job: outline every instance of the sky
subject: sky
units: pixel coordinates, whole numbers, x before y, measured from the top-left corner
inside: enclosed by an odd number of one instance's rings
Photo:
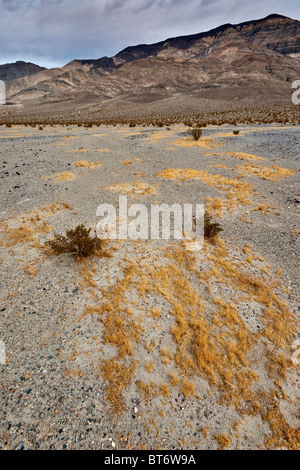
[[[296,19],[300,19],[300,0],[132,0],[0,0],[0,64],[9,63],[21,60],[34,63],[49,68],[64,65],[74,59],[95,59],[105,56],[113,56],[128,46],[156,42],[172,37],[203,32],[226,23],[236,24],[245,21],[262,18],[272,13],[281,14]]]

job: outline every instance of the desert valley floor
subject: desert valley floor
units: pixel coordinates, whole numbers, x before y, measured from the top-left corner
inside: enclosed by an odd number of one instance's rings
[[[187,134],[185,126],[175,125],[170,128],[106,126],[88,128],[71,126],[44,126],[43,130],[22,126],[0,127],[0,188],[1,198],[0,269],[0,339],[6,347],[6,364],[0,365],[0,449],[53,449],[299,449],[299,359],[296,353],[300,343],[297,296],[299,289],[299,125],[212,126],[205,128],[198,142]],[[103,203],[118,205],[119,194],[128,196],[128,202],[149,204],[202,203],[224,230],[212,241],[206,241],[200,252],[188,251],[184,241],[135,241],[117,240],[105,242],[100,255],[77,261],[72,255],[55,255],[45,248],[45,241],[80,224],[95,228],[97,223],[96,208]]]

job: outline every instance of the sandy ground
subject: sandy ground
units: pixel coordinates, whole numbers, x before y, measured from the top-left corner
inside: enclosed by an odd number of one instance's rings
[[[0,264],[1,268],[0,339],[5,344],[6,363],[0,366],[0,449],[51,449],[299,449],[299,362],[297,354],[299,304],[297,300],[299,256],[299,126],[241,126],[239,135],[233,135],[233,126],[207,127],[198,143],[191,140],[183,126],[174,126],[170,129],[112,127],[90,128],[46,126],[43,130],[22,127],[0,128],[1,204]],[[187,252],[185,243],[178,241],[111,241],[105,245],[105,256],[96,256],[80,262],[70,255],[55,256],[44,248],[45,241],[81,223],[93,228],[97,225],[96,208],[103,203],[118,205],[119,194],[128,195],[128,203],[203,203],[224,229],[213,243],[206,243],[200,252]]]

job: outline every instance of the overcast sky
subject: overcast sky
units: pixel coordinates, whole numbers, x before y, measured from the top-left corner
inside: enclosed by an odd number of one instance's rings
[[[282,14],[300,20],[300,0],[130,0],[0,0],[0,64],[21,60],[33,62],[46,67],[62,66],[74,59],[99,58],[103,56],[112,56],[129,45],[157,42],[172,37],[197,33],[211,29],[225,23],[235,23],[264,17],[272,13]]]

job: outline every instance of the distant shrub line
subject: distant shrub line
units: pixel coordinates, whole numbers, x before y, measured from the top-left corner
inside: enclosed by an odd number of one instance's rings
[[[129,112],[121,111],[112,112],[110,116],[105,116],[100,109],[89,113],[80,112],[61,113],[43,115],[39,114],[25,115],[11,115],[13,114],[0,115],[0,125],[5,125],[10,128],[13,125],[22,125],[34,127],[41,127],[47,125],[53,126],[55,125],[84,127],[88,129],[94,127],[98,127],[104,125],[126,125],[132,127],[138,126],[170,127],[171,125],[180,124],[193,128],[204,128],[209,125],[221,125],[225,124],[234,126],[244,124],[300,124],[300,107],[276,104],[268,104],[256,106],[241,105],[235,109],[228,103],[228,109],[216,111],[200,112],[184,112],[186,111],[171,112],[167,110],[164,112],[152,112],[146,113],[142,111]]]

